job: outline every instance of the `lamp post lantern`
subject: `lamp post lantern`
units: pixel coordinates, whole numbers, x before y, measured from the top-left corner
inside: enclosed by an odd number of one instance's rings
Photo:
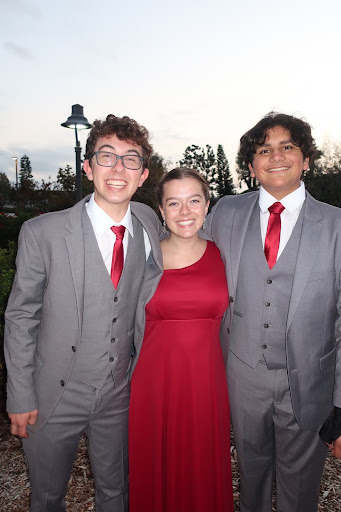
[[[16,179],[16,190],[18,190],[18,158],[16,157],[12,157],[12,158],[15,162]]]
[[[61,124],[61,126],[75,130],[75,135],[76,143],[75,147],[76,161],[76,200],[77,202],[82,199],[82,189],[81,166],[81,151],[82,149],[78,137],[78,130],[85,129],[90,129],[92,126],[84,115],[83,110],[83,106],[76,104],[72,106],[72,113],[65,122]]]

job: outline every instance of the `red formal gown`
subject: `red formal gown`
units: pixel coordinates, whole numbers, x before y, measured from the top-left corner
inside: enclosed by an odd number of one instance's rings
[[[219,336],[219,331],[222,317],[228,305],[228,293],[224,267],[218,250],[213,243],[208,242],[206,251],[198,262],[182,269],[165,270],[156,292],[146,308],[146,329],[140,357],[133,375],[131,386],[129,449],[130,512],[233,512],[233,500],[229,434],[229,408],[225,369]]]

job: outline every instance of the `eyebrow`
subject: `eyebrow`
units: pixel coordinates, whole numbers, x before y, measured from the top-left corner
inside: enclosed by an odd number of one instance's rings
[[[105,144],[103,145],[97,150],[100,151],[105,148],[109,148],[115,151],[115,147],[112,146],[108,144]],[[139,156],[141,156],[137,150],[133,149],[129,149],[125,154],[130,153],[135,153]]]
[[[201,194],[194,194],[190,196],[189,195],[188,199],[191,199],[195,197],[202,197]],[[168,197],[164,200],[167,201],[173,200],[177,200],[180,198],[176,197]]]
[[[279,145],[289,144],[288,143],[295,145],[291,139],[287,140],[281,141],[280,140]],[[260,147],[258,148],[265,147],[271,147],[271,144],[265,142],[257,147]]]

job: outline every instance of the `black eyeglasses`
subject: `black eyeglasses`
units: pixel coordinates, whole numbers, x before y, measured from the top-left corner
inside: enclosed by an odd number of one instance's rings
[[[90,157],[90,160],[94,156],[96,156],[96,160],[98,165],[106,167],[114,167],[119,159],[121,159],[123,165],[126,169],[133,170],[139,170],[143,164],[144,159],[140,155],[134,154],[130,154],[121,156],[110,152],[102,151],[98,151],[93,153]]]

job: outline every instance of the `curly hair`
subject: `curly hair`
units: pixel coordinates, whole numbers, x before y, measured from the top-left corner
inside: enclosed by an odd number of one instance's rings
[[[207,182],[201,174],[196,170],[191,168],[183,167],[177,167],[166,173],[162,178],[158,184],[156,191],[157,198],[159,206],[162,206],[162,202],[164,194],[164,185],[168,182],[174,180],[181,180],[186,178],[190,178],[196,180],[200,185],[202,189],[206,202],[210,200],[210,191],[209,186]]]
[[[266,115],[252,128],[241,137],[240,142],[239,153],[245,164],[252,164],[254,156],[258,147],[264,144],[269,130],[278,126],[280,126],[285,129],[290,133],[292,143],[300,148],[304,158],[312,158],[316,151],[315,142],[311,133],[311,126],[304,120],[286,114],[278,113],[271,111]]]
[[[101,137],[109,137],[113,135],[116,135],[118,139],[132,143],[141,146],[144,160],[143,168],[148,167],[149,159],[153,151],[152,145],[149,142],[149,131],[143,126],[138,124],[135,120],[128,117],[129,116],[117,117],[113,114],[109,114],[105,121],[101,120],[95,120],[93,126],[87,139],[85,154],[85,159],[90,159],[94,152],[97,141]]]

